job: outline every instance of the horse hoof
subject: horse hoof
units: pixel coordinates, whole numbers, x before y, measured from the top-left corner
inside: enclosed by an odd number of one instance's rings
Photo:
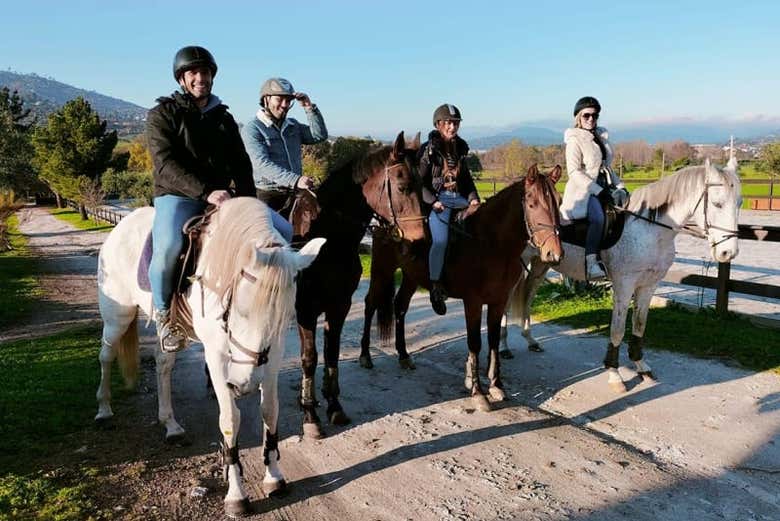
[[[646,372],[642,372],[638,373],[644,383],[655,383],[658,381],[652,372],[653,371],[650,371]]]
[[[114,429],[113,415],[109,416],[101,417],[95,417],[95,424],[98,429],[103,430],[110,430]]]
[[[472,400],[477,410],[483,412],[487,412],[491,411],[491,407],[490,403],[485,395],[481,394],[475,394],[472,396]]]
[[[276,481],[264,481],[262,485],[264,493],[269,497],[280,497],[286,495],[288,491],[286,481],[283,479]]]
[[[410,357],[403,359],[399,359],[399,364],[402,369],[407,370],[413,370],[417,369],[411,357]]]
[[[620,394],[627,392],[627,389],[623,381],[610,381],[609,384],[610,387],[613,392]]]
[[[187,439],[185,433],[177,433],[179,434],[166,435],[165,439],[165,443],[169,445],[177,445],[186,446],[191,444]]]
[[[503,359],[514,359],[514,354],[507,348],[508,349],[504,349],[499,352],[499,356]]]
[[[303,434],[305,438],[314,439],[321,439],[325,437],[321,429],[320,424],[316,423],[303,423]]]
[[[495,386],[491,386],[488,391],[491,397],[495,401],[500,402],[505,400],[506,398],[505,392],[500,388]]]
[[[528,349],[530,352],[534,352],[538,353],[546,351],[541,347],[541,345],[537,343],[533,343],[535,344],[530,344],[528,345]]]
[[[247,516],[250,512],[251,508],[248,498],[244,498],[240,500],[225,500],[225,513],[228,517],[233,518],[238,518]]]
[[[374,366],[372,360],[370,356],[360,356],[359,358],[359,362],[360,366],[366,369],[372,369]]]
[[[339,410],[332,412],[329,416],[330,423],[334,425],[346,425],[350,423],[351,419],[345,414],[343,410]]]

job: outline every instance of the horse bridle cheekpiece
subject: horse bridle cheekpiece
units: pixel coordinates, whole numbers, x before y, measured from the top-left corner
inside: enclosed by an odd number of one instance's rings
[[[400,167],[406,166],[405,160],[391,164],[385,165],[385,176],[382,187],[382,192],[380,195],[380,200],[383,193],[387,193],[388,207],[392,222],[375,212],[374,215],[384,226],[390,230],[390,235],[395,242],[400,242],[404,237],[403,231],[399,224],[400,223],[420,220],[423,221],[427,218],[422,214],[414,216],[398,217],[393,204],[390,175],[391,170]]]
[[[529,223],[529,214],[527,206],[528,202],[527,197],[524,197],[524,212],[525,216],[524,220],[529,240],[529,244],[536,249],[541,250],[548,240],[559,235],[559,230],[557,224],[537,223]],[[542,174],[538,174],[544,184],[543,192],[548,206],[552,207],[552,196],[546,181],[547,177]],[[535,238],[536,232],[545,230],[549,231],[542,242],[538,243]]]
[[[222,316],[223,328],[227,333],[230,344],[249,357],[249,360],[237,360],[233,357],[231,352],[231,363],[238,364],[253,365],[258,367],[268,363],[268,356],[271,346],[270,344],[263,349],[256,351],[250,349],[241,344],[233,335],[229,325],[229,319],[232,307],[232,301],[236,286],[239,281],[239,277],[252,284],[257,283],[257,278],[253,275],[242,269],[227,294],[227,300],[225,304],[225,310]],[[279,247],[280,245],[271,245]]]
[[[709,183],[705,181],[705,186],[693,210],[694,215],[699,205],[703,203],[704,230],[700,231],[694,226],[685,225],[684,229],[693,235],[708,239],[711,247],[715,247],[724,242],[732,238],[738,237],[738,231],[720,227],[709,223],[707,211],[709,200],[708,192],[710,187],[719,186],[725,186],[725,183]],[[711,229],[726,232],[723,238],[717,241],[712,240],[709,235]]]

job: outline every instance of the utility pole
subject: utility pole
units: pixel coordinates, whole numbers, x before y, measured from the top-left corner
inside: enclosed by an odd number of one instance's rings
[[[661,168],[661,172],[660,176],[663,177],[665,168],[665,151],[662,147],[662,157]]]

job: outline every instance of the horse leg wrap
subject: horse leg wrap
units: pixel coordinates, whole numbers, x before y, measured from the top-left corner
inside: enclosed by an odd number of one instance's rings
[[[316,407],[318,404],[315,398],[315,389],[314,378],[309,378],[304,376],[302,380],[302,388],[301,393],[300,404],[302,407],[307,406],[312,407]]]
[[[263,451],[264,463],[267,467],[270,463],[270,452],[275,450],[277,452],[277,456],[276,460],[279,461],[280,459],[280,452],[278,448],[278,433],[273,434],[266,428],[265,434],[264,447]]]
[[[237,464],[239,469],[239,474],[243,477],[243,468],[239,456],[239,449],[237,444],[232,447],[227,447],[224,442],[220,444],[220,462],[223,468],[223,479],[228,482],[228,469],[230,465]]]
[[[338,371],[338,367],[324,367],[322,393],[325,398],[329,400],[337,398],[340,394]]]
[[[613,368],[617,369],[619,366],[619,346],[614,346],[610,343],[609,343],[604,361],[604,365],[606,369]]]
[[[643,347],[644,341],[643,337],[640,337],[632,334],[628,341],[628,352],[630,360],[635,362],[643,358]]]

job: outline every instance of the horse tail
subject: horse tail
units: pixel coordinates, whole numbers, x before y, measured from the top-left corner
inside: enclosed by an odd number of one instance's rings
[[[520,286],[527,283],[524,275],[515,285],[510,292],[505,312],[509,321],[515,321],[522,318],[522,311],[527,304],[525,301],[525,295],[522,287]]]
[[[378,299],[377,314],[377,320],[380,339],[383,343],[389,342],[391,338],[394,319],[394,305],[393,300],[395,292],[395,275],[394,273],[385,280],[382,280],[380,284],[380,298]]]
[[[130,389],[134,388],[138,380],[139,366],[139,339],[137,325],[137,313],[130,324],[119,340],[117,348],[117,357],[120,370],[125,383],[126,388]]]

